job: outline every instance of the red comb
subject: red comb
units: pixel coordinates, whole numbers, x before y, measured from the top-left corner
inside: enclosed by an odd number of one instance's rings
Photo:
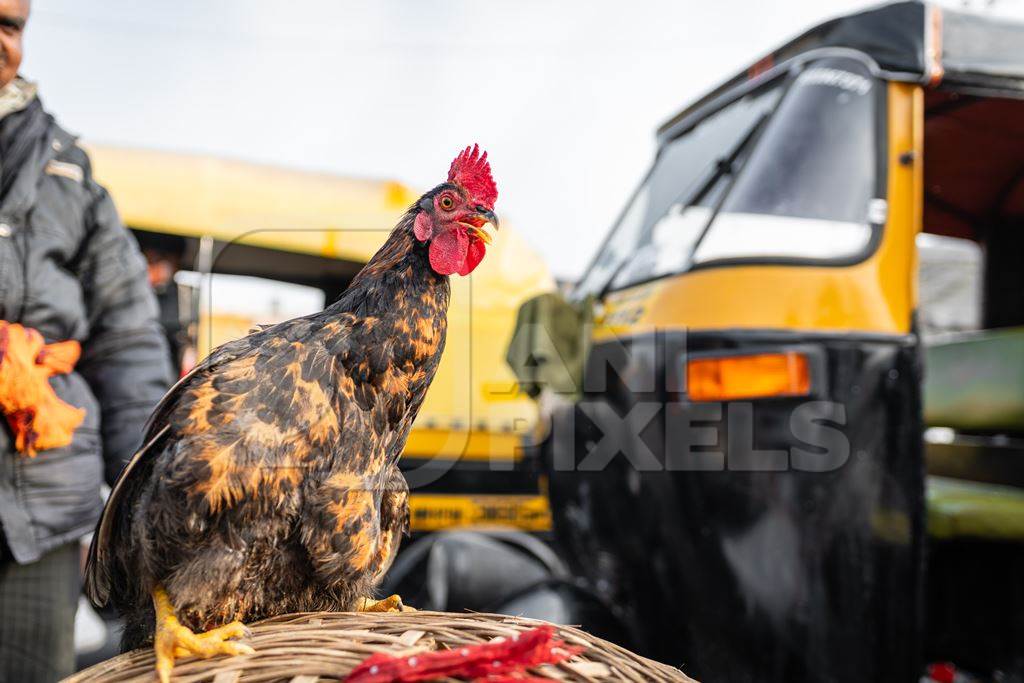
[[[497,188],[492,176],[486,152],[480,153],[479,146],[475,143],[472,147],[468,147],[459,154],[452,163],[448,175],[448,182],[456,183],[469,192],[474,201],[481,203],[492,209],[497,198]]]

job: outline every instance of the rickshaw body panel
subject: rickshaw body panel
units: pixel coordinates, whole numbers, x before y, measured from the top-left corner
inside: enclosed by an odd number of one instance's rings
[[[910,681],[919,670],[924,517],[917,350],[912,337],[763,331],[655,332],[595,345],[587,369],[591,382],[606,382],[606,390],[556,417],[555,433],[573,434],[572,443],[552,441],[550,493],[559,538],[581,562],[576,569],[597,585],[608,586],[641,650],[680,666],[698,679],[740,681]],[[810,402],[803,398],[713,403],[691,403],[672,384],[688,358],[789,348],[816,353],[823,361],[822,388]],[[604,407],[620,416],[641,416],[638,423],[624,417],[617,437],[623,444],[635,439],[644,444],[593,472],[587,446],[607,436],[607,427],[590,419]],[[828,404],[833,408],[814,415],[828,418],[800,432],[792,428],[795,411]],[[637,392],[626,383],[647,375],[657,379],[652,391]],[[829,442],[838,429],[845,447],[822,453],[812,446]],[[658,406],[649,420],[643,404]],[[587,518],[585,530],[574,520]]]

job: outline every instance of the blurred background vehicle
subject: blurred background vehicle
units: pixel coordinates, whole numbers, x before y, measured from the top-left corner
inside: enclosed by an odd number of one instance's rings
[[[593,306],[594,327],[580,395],[553,410],[553,428],[536,453],[547,466],[556,536],[571,572],[619,612],[639,650],[711,681],[803,681],[915,680],[929,672],[944,676],[958,668],[986,680],[1020,680],[1024,673],[1024,596],[1019,578],[1024,562],[1024,365],[1024,273],[1020,261],[1024,212],[1024,26],[907,1],[836,19],[796,37],[688,107],[658,129],[658,155],[571,298],[576,310]],[[616,441],[621,455],[596,472],[590,466],[603,440]],[[525,321],[550,325],[557,312]]]

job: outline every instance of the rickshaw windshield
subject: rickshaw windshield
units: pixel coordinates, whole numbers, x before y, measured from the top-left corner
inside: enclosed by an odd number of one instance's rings
[[[706,118],[661,149],[652,169],[632,199],[577,290],[585,294],[595,294],[606,288],[613,277],[616,288],[630,282],[679,270],[684,266],[695,242],[705,227],[715,200],[721,196],[726,176],[731,175],[730,154],[742,149],[753,131],[778,102],[783,83],[775,81],[729,104]]]
[[[779,79],[726,105],[663,147],[653,167],[578,288],[576,294],[584,295],[619,289],[712,262],[732,260],[842,262],[866,253],[878,224],[884,221],[884,202],[877,198],[878,86],[868,67],[853,57],[833,57],[810,62],[788,79]]]

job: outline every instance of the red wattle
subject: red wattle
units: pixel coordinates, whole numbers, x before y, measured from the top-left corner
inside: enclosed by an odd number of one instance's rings
[[[486,247],[483,241],[477,239],[475,240],[470,240],[468,247],[466,256],[463,265],[463,269],[459,271],[459,274],[464,276],[473,271],[485,255]]]

